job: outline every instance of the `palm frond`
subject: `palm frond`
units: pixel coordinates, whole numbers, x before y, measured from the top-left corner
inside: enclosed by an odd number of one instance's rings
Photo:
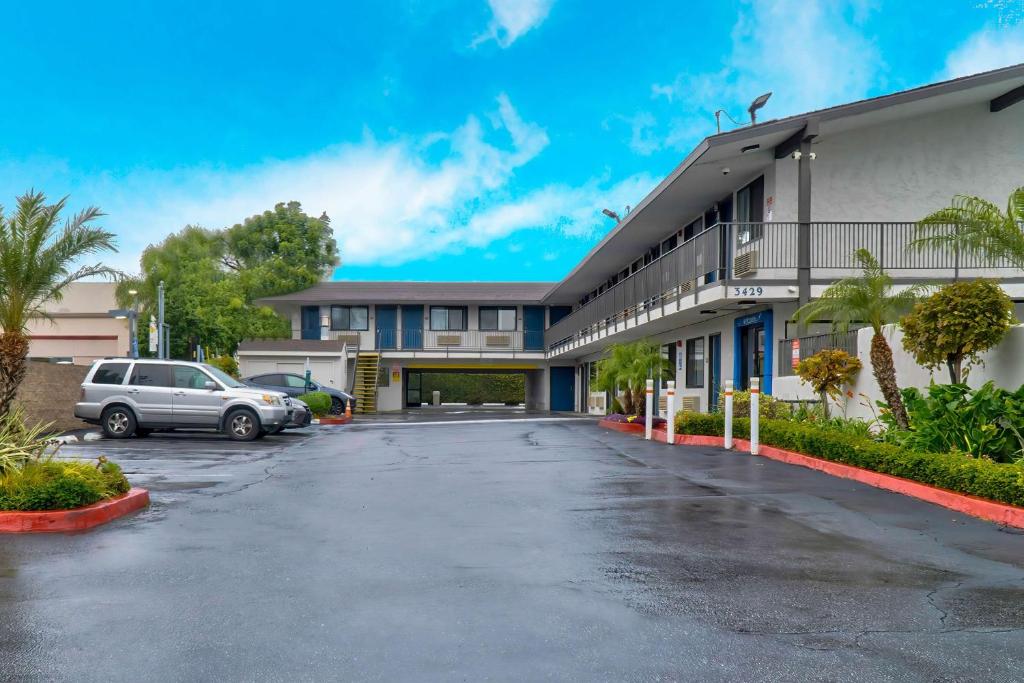
[[[1010,195],[1005,213],[993,203],[982,198],[965,195],[956,195],[950,206],[939,210],[925,217],[918,224],[911,247],[920,251],[938,250],[961,254],[978,260],[990,266],[995,266],[1005,262],[1019,268],[1024,268],[1024,188],[1019,188]]]

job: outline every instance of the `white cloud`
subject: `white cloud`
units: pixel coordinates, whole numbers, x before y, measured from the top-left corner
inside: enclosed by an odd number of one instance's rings
[[[520,37],[543,22],[547,18],[554,0],[487,0],[492,13],[492,18],[485,32],[475,38],[472,44],[473,47],[492,40],[503,48],[507,48]]]
[[[507,97],[499,96],[491,130],[473,115],[453,131],[379,141],[367,132],[360,142],[335,146],[302,158],[269,161],[243,169],[183,168],[170,171],[140,170],[121,176],[78,177],[61,163],[35,159],[32,166],[4,164],[0,178],[29,178],[56,194],[71,191],[74,208],[93,202],[108,212],[102,224],[118,233],[121,252],[114,265],[135,272],[142,249],[189,224],[219,229],[267,209],[279,201],[298,200],[311,216],[326,211],[331,218],[344,264],[392,266],[476,247],[482,248],[524,229],[551,229],[571,236],[586,235],[604,226],[601,207],[637,203],[655,184],[653,177],[637,176],[612,185],[607,178],[596,178],[579,186],[549,185],[525,193],[514,185],[516,171],[540,154],[548,144],[547,134],[538,124],[523,121]],[[0,184],[5,197],[24,190]]]
[[[944,77],[951,78],[974,74],[1024,62],[1024,23],[1014,27],[998,28],[986,28],[972,35],[946,58]]]
[[[672,117],[660,142],[661,146],[688,148],[701,138],[715,132],[714,111],[722,107],[743,124],[747,119],[746,108],[755,97],[767,91],[774,91],[769,104],[760,113],[761,120],[777,118],[865,97],[885,67],[877,47],[861,30],[874,5],[866,0],[747,0],[731,32],[731,47],[719,71],[680,74],[671,83],[658,83],[651,86],[651,99],[668,101],[676,110],[681,102],[686,108],[685,114]],[[658,139],[648,130],[643,148],[647,154]],[[722,116],[723,131],[735,126]]]

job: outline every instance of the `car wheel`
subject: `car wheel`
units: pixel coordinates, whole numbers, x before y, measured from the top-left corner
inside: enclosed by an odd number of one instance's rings
[[[336,397],[331,397],[331,403],[330,414],[335,415],[340,415],[344,414],[345,410],[345,406],[344,402],[340,399]]]
[[[259,437],[260,431],[259,420],[255,413],[247,409],[238,409],[231,412],[227,417],[225,421],[225,431],[231,439],[239,441],[251,441]]]
[[[129,438],[135,432],[137,425],[137,421],[131,409],[123,406],[114,406],[108,408],[102,413],[101,422],[102,429],[106,438],[117,439]]]

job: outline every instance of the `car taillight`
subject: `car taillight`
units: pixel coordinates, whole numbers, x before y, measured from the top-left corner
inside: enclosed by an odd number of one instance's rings
[[[80,402],[84,402],[85,400],[85,391],[84,387],[80,387]]]

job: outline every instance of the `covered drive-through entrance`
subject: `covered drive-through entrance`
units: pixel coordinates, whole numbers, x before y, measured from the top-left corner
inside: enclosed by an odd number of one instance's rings
[[[473,405],[496,404],[511,406],[522,406],[531,410],[545,410],[549,408],[546,369],[531,364],[436,364],[413,363],[402,367],[403,407],[409,409],[430,405],[434,398],[434,392],[438,391],[441,402]]]

